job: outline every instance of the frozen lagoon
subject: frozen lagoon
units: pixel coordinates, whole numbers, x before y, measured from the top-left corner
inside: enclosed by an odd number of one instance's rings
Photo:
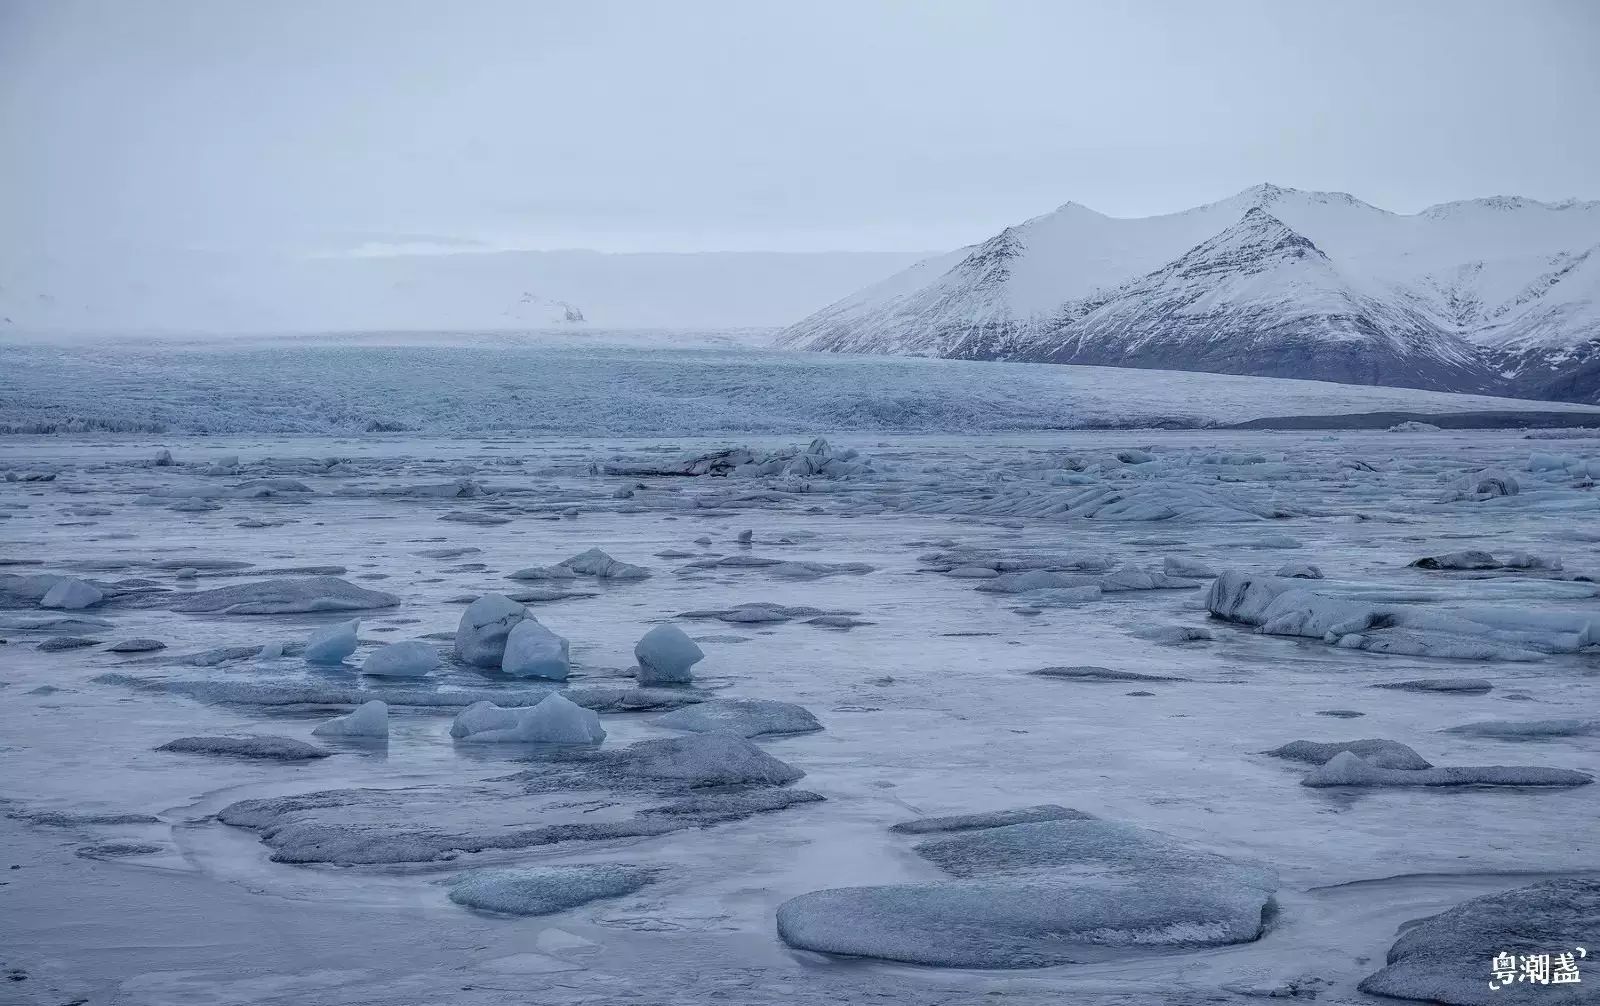
[[[1593,648],[1539,652],[1524,660],[1460,660],[1351,648],[1210,619],[1204,577],[1190,587],[1061,595],[985,591],[928,554],[1058,556],[1063,576],[1098,578],[1124,564],[1160,571],[1167,556],[1255,574],[1311,563],[1327,576],[1309,588],[1446,615],[1490,607],[1577,619],[1596,617],[1596,498],[1587,471],[1531,457],[1600,458],[1594,439],[1529,441],[1513,433],[1142,432],[836,437],[874,467],[848,478],[689,478],[628,474],[711,443],[609,438],[23,437],[0,442],[0,469],[53,480],[0,483],[0,536],[4,574],[55,573],[143,590],[72,612],[17,605],[0,612],[6,784],[5,966],[27,974],[4,990],[26,1002],[706,1002],[906,1001],[1245,1002],[1245,990],[1317,990],[1322,1001],[1371,1001],[1355,985],[1379,968],[1402,923],[1539,879],[1592,876],[1600,819],[1598,787],[1305,788],[1308,766],[1262,753],[1296,740],[1388,739],[1409,745],[1436,766],[1527,765],[1595,772],[1597,736],[1582,731],[1514,740],[1448,729],[1488,721],[1593,720],[1600,705]],[[707,654],[694,668],[697,697],[791,701],[813,712],[822,731],[756,738],[762,751],[806,773],[792,785],[825,798],[700,828],[464,854],[449,860],[353,866],[274,863],[259,833],[218,822],[219,811],[243,801],[348,789],[391,790],[394,801],[349,801],[347,824],[388,828],[393,805],[413,824],[444,832],[630,820],[643,798],[630,790],[508,791],[505,777],[545,770],[538,754],[451,743],[449,696],[544,687],[449,663],[422,683],[363,680],[359,663],[381,643],[432,637],[445,655],[467,599],[534,589],[529,610],[572,644],[569,689],[619,695],[632,687],[633,645],[662,619],[684,628]],[[1068,965],[1001,971],[919,968],[794,951],[777,939],[777,907],[816,890],[942,881],[897,822],[1058,803],[1277,872],[1276,909],[1259,941],[1196,949],[1083,947]],[[596,864],[651,870],[649,886],[550,915],[507,919],[452,903],[450,880],[473,869]],[[398,606],[304,614],[229,614],[181,599],[217,588],[316,574],[398,597]],[[332,756],[293,764],[154,750],[175,737],[274,734],[324,746]],[[647,579],[528,582],[506,574],[555,564],[593,547],[653,572]],[[390,702],[387,745],[314,738],[314,728],[364,695]],[[1469,549],[1560,557],[1563,569],[1429,570],[1413,560]],[[342,671],[305,664],[292,646],[359,613],[361,645]],[[602,709],[606,750],[683,735],[620,703]],[[847,630],[808,618],[676,618],[755,604],[855,613]],[[36,645],[53,637],[162,640],[166,650],[122,655],[96,644],[51,652]],[[1076,680],[1028,672],[1078,664],[1184,680]],[[1518,495],[1462,494],[1462,478],[1491,469],[1512,475]],[[1372,688],[1448,677],[1487,679],[1489,692]],[[1206,628],[1212,637],[1174,644],[1162,627]]]

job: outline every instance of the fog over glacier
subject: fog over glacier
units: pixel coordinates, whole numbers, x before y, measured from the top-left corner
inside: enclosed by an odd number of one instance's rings
[[[0,526],[0,1002],[19,1006],[993,1003],[999,1006],[1317,1003],[1577,1004],[1593,999],[1600,911],[1600,202],[1596,9],[1587,4],[964,3],[300,2],[18,0],[0,12]]]

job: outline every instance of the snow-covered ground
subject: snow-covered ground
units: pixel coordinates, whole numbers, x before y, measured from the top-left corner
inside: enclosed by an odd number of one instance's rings
[[[345,433],[388,430],[433,434],[505,432],[574,435],[808,434],[819,431],[962,432],[1232,424],[1266,417],[1406,411],[1440,413],[1485,410],[1578,409],[1585,407],[1387,388],[1164,371],[919,359],[868,359],[758,350],[763,332],[618,334],[512,335],[388,335],[160,341],[90,338],[45,343],[16,340],[0,343],[0,431],[88,430],[205,433]]]
[[[1158,374],[691,352],[553,351],[478,345],[464,350],[283,347],[152,354],[67,349],[50,375],[39,350],[5,350],[6,422],[23,415],[18,386],[117,417],[260,427],[344,431],[377,407],[435,430],[502,429],[519,407],[534,428],[584,436],[52,435],[0,439],[0,732],[5,752],[0,948],[8,1000],[31,1004],[833,1003],[1244,1003],[1263,995],[1372,1003],[1356,984],[1384,968],[1383,989],[1421,987],[1384,958],[1404,923],[1537,880],[1592,877],[1600,836],[1600,787],[1580,784],[1599,767],[1597,444],[1496,432],[1091,431],[978,434],[1007,407],[1042,425],[1048,404],[1086,416],[1196,414],[1210,419],[1423,406],[1424,395]],[[863,434],[807,447],[756,435],[747,452],[706,453],[721,441],[611,433],[680,410],[671,427],[747,407],[757,432],[819,416],[843,426],[876,381],[881,402],[946,403],[925,421],[973,429],[920,435]],[[1426,959],[1430,993],[1452,1002],[1571,1002],[1594,983],[1487,991],[1492,957],[1551,918],[1527,907],[1491,939],[1436,923],[1460,947]],[[514,720],[553,689],[598,713],[604,742],[575,754],[512,742],[474,743],[460,713]],[[558,684],[483,666],[502,608],[466,602],[505,593],[570,645],[570,678]],[[1396,741],[1439,768],[1381,768],[1406,753],[1386,744],[1326,767],[1265,753],[1293,742]],[[416,678],[360,673],[381,646],[407,640],[436,649],[439,665]],[[658,625],[678,626],[701,652],[690,686],[635,688],[635,660],[681,668],[695,654]],[[316,729],[370,699],[387,702],[387,740]],[[1483,765],[1515,768],[1479,777],[1564,785],[1415,785]],[[568,385],[623,366],[638,380],[625,394]],[[1100,927],[1041,939],[1024,911]],[[1009,818],[900,823],[1035,807]],[[1385,785],[1322,785],[1369,774]],[[558,723],[590,723],[559,703]]]

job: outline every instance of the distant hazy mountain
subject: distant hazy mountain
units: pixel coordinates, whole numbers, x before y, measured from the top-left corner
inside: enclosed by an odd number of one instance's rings
[[[0,330],[235,332],[415,330],[435,331],[567,328],[584,325],[600,328],[706,329],[775,328],[917,260],[921,253],[785,253],[605,254],[591,251],[477,252],[281,258],[200,253],[100,253],[66,259],[0,252]]]
[[[1441,204],[1414,215],[1393,214],[1341,193],[1302,192],[1264,184],[1219,202],[1164,216],[1116,220],[1073,203],[1013,227],[977,245],[923,261],[793,324],[779,337],[782,344],[815,350],[1115,365],[1305,378],[1600,402],[1600,202],[1544,203],[1512,196]]]

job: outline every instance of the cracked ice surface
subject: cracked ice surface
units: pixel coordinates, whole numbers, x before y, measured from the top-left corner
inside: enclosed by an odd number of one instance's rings
[[[1266,754],[1289,745],[1319,757],[1360,737],[1440,767],[1511,766],[1591,774],[1600,769],[1596,515],[1589,440],[1561,445],[1575,463],[1549,464],[1518,433],[1255,433],[1213,431],[962,436],[828,436],[829,451],[857,450],[862,468],[834,476],[806,437],[788,440],[63,437],[0,441],[0,470],[54,474],[0,485],[0,741],[7,759],[0,830],[9,856],[0,944],[46,1002],[415,1003],[606,1002],[1248,1002],[1241,992],[1316,987],[1323,1001],[1360,1001],[1356,984],[1380,969],[1402,923],[1548,878],[1583,876],[1600,850],[1600,787],[1300,785],[1319,765]],[[790,900],[832,910],[819,892],[874,888],[956,894],[1002,868],[1009,886],[1079,814],[1162,837],[1178,863],[1252,862],[1278,874],[1265,938],[1218,945],[1008,942],[1003,911],[969,963],[1074,961],[1020,972],[907,968],[793,952],[778,939],[777,908]],[[524,679],[456,657],[452,644],[470,600],[505,593],[571,646],[568,682]],[[476,702],[527,710],[556,690],[598,716],[607,736],[594,751],[454,742],[451,719]],[[531,918],[468,910],[452,901],[453,877],[602,874],[622,863],[652,882]],[[639,688],[635,645],[657,625],[676,625],[704,652],[686,686]],[[517,573],[594,550],[651,578],[581,577],[582,590],[521,595]],[[313,743],[329,756],[297,762],[155,751],[172,739],[264,737]],[[761,476],[649,475],[733,445],[809,461]],[[420,679],[360,675],[371,653],[410,640],[435,648],[443,663]],[[388,744],[361,744],[313,733],[368,700],[388,703]],[[1206,606],[1214,572],[1276,585],[1236,610],[1272,617],[1213,619]],[[103,595],[86,610],[40,608],[44,594],[68,577]],[[1247,920],[1261,900],[1250,886],[1217,889],[1218,922]],[[1072,884],[1119,889],[1122,868],[1072,860]],[[308,662],[304,644],[338,628],[343,663]],[[926,840],[979,857],[953,871],[913,849]],[[720,728],[751,737],[708,758],[689,757]],[[1514,476],[1517,493],[1473,492],[1484,470]],[[1415,568],[1415,560],[1474,551],[1498,560]],[[1017,844],[948,839],[1000,825]],[[1319,567],[1324,579],[1280,579],[1289,563]],[[153,639],[166,648],[118,654],[111,643]],[[1108,894],[1105,919],[1143,910]],[[66,635],[90,641],[70,650],[39,645]],[[172,511],[177,500],[204,500],[216,509]],[[845,575],[773,575],[780,566]],[[941,960],[910,945],[900,959]]]

